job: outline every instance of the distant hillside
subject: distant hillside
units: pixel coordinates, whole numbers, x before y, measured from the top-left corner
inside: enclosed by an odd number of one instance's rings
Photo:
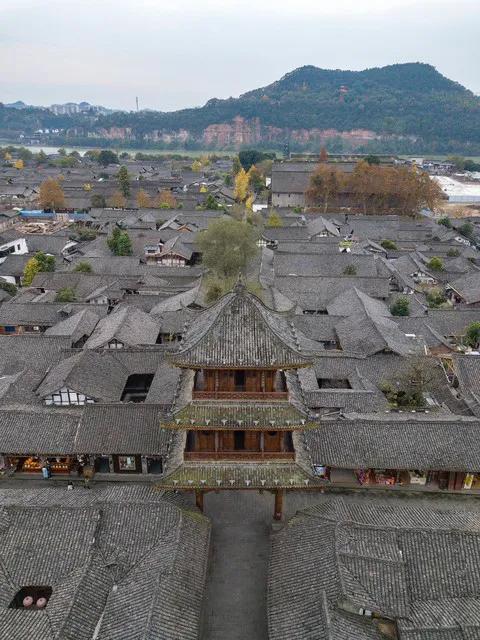
[[[288,140],[291,149],[317,149],[325,143],[331,151],[358,149],[393,151],[456,151],[480,153],[480,98],[457,83],[446,78],[429,64],[409,63],[358,71],[328,70],[307,66],[295,70],[268,86],[245,93],[238,98],[211,99],[202,108],[188,109],[168,113],[151,111],[133,112],[118,112],[92,119],[79,114],[66,117],[57,116],[39,109],[0,109],[0,134],[12,130],[52,127],[66,129],[65,135],[79,139],[96,137],[103,140],[120,140],[138,146],[145,145],[226,148],[246,146],[281,147]]]

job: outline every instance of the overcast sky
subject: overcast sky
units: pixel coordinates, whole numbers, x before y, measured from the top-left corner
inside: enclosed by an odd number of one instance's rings
[[[480,49],[480,0],[275,0],[0,0],[0,101],[9,102],[19,99],[31,104],[48,105],[53,103],[82,100],[115,108],[133,109],[138,95],[141,107],[168,110],[201,105],[211,97],[226,98],[268,84],[297,67],[310,64],[325,68],[359,69],[401,62],[421,61],[433,64],[445,75],[480,94],[480,75],[478,68]]]

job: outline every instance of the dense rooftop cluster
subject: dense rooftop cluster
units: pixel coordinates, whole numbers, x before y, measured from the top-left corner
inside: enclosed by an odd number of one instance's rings
[[[275,492],[276,504],[284,491],[320,490],[327,486],[395,487],[474,492],[480,488],[480,268],[474,230],[470,238],[428,217],[302,213],[280,208],[276,213],[281,224],[268,225],[270,210],[249,219],[257,232],[257,252],[234,287],[211,304],[200,238],[215,220],[230,220],[228,196],[217,195],[225,210],[201,209],[205,192],[184,175],[174,188],[184,208],[91,208],[88,213],[0,212],[0,463],[3,473],[32,478],[35,473],[70,478],[73,474],[154,481],[162,490],[195,491],[200,509],[205,490],[257,489]],[[129,495],[84,497],[80,504],[66,495],[18,493],[11,504],[0,494],[4,609],[0,611],[0,628],[12,636],[14,627],[40,638],[92,637],[95,626],[98,640],[116,640],[130,622],[130,607],[140,606],[137,626],[129,637],[196,638],[208,545],[208,522],[196,512],[185,512],[165,493],[143,495],[137,487]],[[369,508],[355,514],[340,503],[302,513],[274,540],[270,578],[270,633],[272,638],[382,638],[394,630],[400,640],[473,637],[478,631],[475,522],[430,511]],[[129,237],[129,255],[116,255],[109,242],[115,229]],[[25,264],[40,253],[43,267],[26,283]],[[27,619],[21,610],[30,597],[44,609]],[[43,541],[31,551],[31,534],[37,522]],[[28,565],[17,560],[28,547]],[[43,551],[48,548],[52,560],[47,568]],[[289,601],[296,615],[286,614]]]

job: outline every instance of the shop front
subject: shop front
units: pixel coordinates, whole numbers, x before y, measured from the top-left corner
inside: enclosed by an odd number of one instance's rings
[[[113,455],[113,467],[115,473],[142,473],[141,455]]]
[[[69,475],[74,465],[74,458],[69,456],[57,457],[35,456],[7,456],[6,461],[6,466],[18,472],[33,473],[42,473],[42,468],[48,467],[51,473],[57,475]]]
[[[398,481],[398,473],[396,470],[388,469],[374,469],[370,468],[368,469],[357,469],[355,473],[358,483],[363,486],[364,485],[391,486],[396,485]]]

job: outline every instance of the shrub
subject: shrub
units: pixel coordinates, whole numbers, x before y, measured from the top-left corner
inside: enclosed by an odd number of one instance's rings
[[[74,290],[70,287],[66,287],[61,289],[57,292],[55,299],[56,302],[72,302],[76,299]]]
[[[76,237],[81,241],[89,241],[93,240],[97,237],[97,233],[94,229],[79,225],[74,227]]]
[[[447,301],[446,297],[443,291],[439,288],[432,288],[426,295],[427,304],[431,308],[437,308],[446,303]]]
[[[388,239],[383,239],[380,243],[383,248],[387,250],[395,250],[398,248],[397,247],[396,243],[392,240]]]
[[[437,271],[442,271],[444,268],[443,261],[441,258],[437,257],[433,257],[428,261],[427,265],[429,269]]]
[[[9,294],[13,296],[17,293],[17,287],[12,283],[0,279],[0,290],[4,290],[5,291]]]
[[[92,272],[92,268],[91,264],[85,261],[80,261],[75,267],[73,271],[76,272],[86,273],[90,273]]]
[[[447,256],[450,257],[457,257],[460,255],[460,251],[458,249],[454,248],[447,250]]]
[[[266,226],[271,228],[275,228],[282,227],[283,223],[281,218],[278,213],[274,210],[273,209],[267,219]]]
[[[466,330],[465,339],[465,343],[469,346],[475,349],[479,347],[480,343],[480,322],[476,321],[469,325]]]
[[[448,216],[446,216],[439,219],[438,222],[439,225],[442,225],[450,229],[452,226],[450,219]]]
[[[343,272],[344,275],[350,276],[354,276],[357,274],[357,270],[355,266],[356,265],[351,264],[346,266]]]
[[[473,235],[474,229],[473,225],[469,222],[465,222],[465,223],[461,225],[458,229],[461,235],[462,235],[468,239],[471,240],[473,239]]]
[[[390,312],[395,316],[409,316],[410,312],[410,302],[408,298],[402,296],[398,298],[394,301],[390,307]]]

